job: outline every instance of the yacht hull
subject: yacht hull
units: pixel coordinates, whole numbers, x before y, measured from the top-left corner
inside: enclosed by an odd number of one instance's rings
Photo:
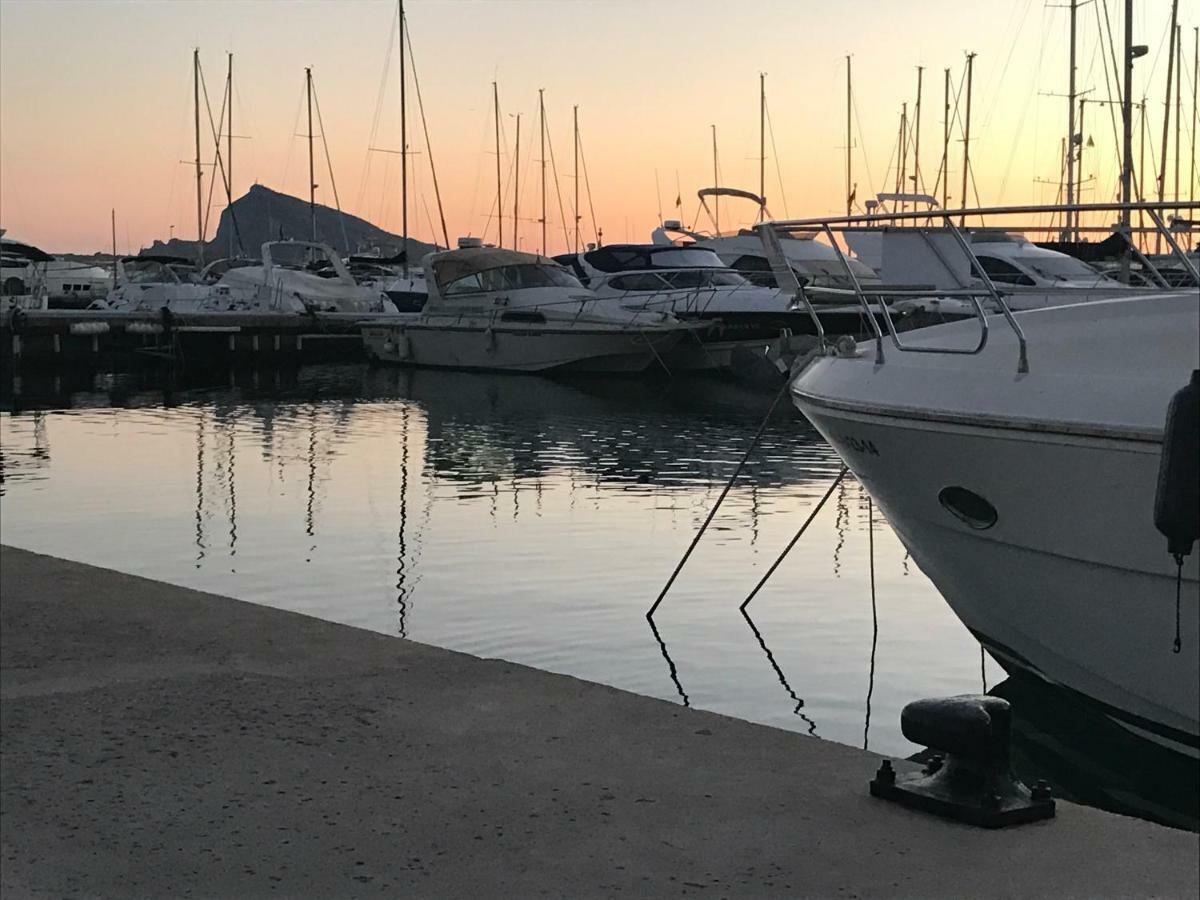
[[[659,329],[643,331],[615,328],[492,327],[485,328],[413,322],[401,325],[364,324],[363,337],[369,358],[380,362],[420,367],[522,372],[574,371],[579,372],[640,372],[654,365],[679,342],[686,329]]]
[[[1196,756],[1200,745],[1200,585],[1195,554],[1185,565],[1180,620],[1183,653],[1172,652],[1175,630],[1175,567],[1153,522],[1153,505],[1161,448],[1160,441],[977,426],[841,408],[795,390],[795,402],[845,460],[877,502],[911,554],[961,620],[1008,671],[1026,671],[1086,697],[1122,725],[1175,750]],[[939,500],[942,490],[952,486],[965,488],[994,505],[996,524],[983,530],[965,523]]]

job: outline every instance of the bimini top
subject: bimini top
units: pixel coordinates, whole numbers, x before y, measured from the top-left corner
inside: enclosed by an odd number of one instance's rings
[[[568,275],[553,259],[539,255],[492,247],[459,249],[432,254],[425,259],[424,264],[428,274],[431,270],[436,287],[443,288],[476,274],[506,267],[531,266],[560,272],[570,280],[562,286],[578,286],[573,277]]]
[[[620,244],[607,246],[583,253],[583,260],[594,269],[607,273],[656,269],[728,268],[712,250],[694,247],[679,247],[672,245],[657,245]]]

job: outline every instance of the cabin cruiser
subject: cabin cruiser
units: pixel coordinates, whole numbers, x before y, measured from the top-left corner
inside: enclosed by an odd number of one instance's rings
[[[232,287],[223,282],[224,274],[250,263],[244,260],[217,260],[197,272],[193,263],[185,258],[166,255],[146,255],[121,258],[117,266],[117,285],[104,299],[95,301],[88,308],[93,309],[127,312],[159,311],[165,308],[175,313],[224,312],[283,312],[292,314],[305,312],[304,307],[284,296],[275,307],[263,305],[259,293],[255,289]]]
[[[637,372],[661,362],[663,356],[695,328],[680,322],[667,311],[628,309],[601,301],[584,289],[573,274],[547,257],[479,245],[478,241],[463,239],[459,249],[431,254],[422,261],[429,290],[423,312],[363,323],[364,345],[371,360],[417,366],[524,372],[572,371],[579,372]]]
[[[346,264],[331,247],[323,243],[303,241],[275,241],[262,244],[261,264],[244,266],[228,270],[215,285],[236,292],[250,292],[255,296],[257,307],[269,309],[295,308],[309,312],[387,315],[396,313],[396,308],[375,283],[358,284]]]
[[[39,306],[44,298],[46,308],[83,309],[96,298],[105,296],[111,288],[112,280],[110,273],[104,269],[87,263],[58,258],[31,245],[0,237],[0,293],[9,298],[23,297],[23,306]],[[36,302],[27,298],[39,297]]]
[[[1183,754],[1200,756],[1200,566],[1192,553],[1178,570],[1155,526],[1155,502],[1168,402],[1200,366],[1200,293],[1193,289],[987,316],[992,337],[970,352],[979,323],[963,321],[922,329],[918,352],[843,345],[836,354],[816,358],[792,383],[794,402],[837,451],[879,505],[908,550],[965,625],[1006,670],[1033,675],[1059,686],[1128,729]],[[1171,652],[1177,632],[1183,652]]]
[[[755,285],[726,265],[713,250],[694,246],[621,244],[596,248],[580,254],[566,254],[554,258],[572,269],[583,285],[604,302],[626,309],[666,310],[677,317],[710,325],[700,336],[702,344],[677,349],[675,365],[686,368],[728,368],[738,348],[749,347],[761,352],[764,344],[785,335],[808,336],[810,345],[816,332],[812,317],[792,305],[792,298],[777,288]],[[827,333],[861,335],[868,333],[865,313],[859,304],[821,307],[819,316]]]

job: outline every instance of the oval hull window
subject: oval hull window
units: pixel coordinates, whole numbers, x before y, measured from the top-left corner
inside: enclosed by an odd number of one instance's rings
[[[960,486],[949,486],[942,489],[938,495],[939,502],[946,510],[972,528],[979,530],[984,530],[992,527],[998,519],[998,513],[994,506],[980,495]]]

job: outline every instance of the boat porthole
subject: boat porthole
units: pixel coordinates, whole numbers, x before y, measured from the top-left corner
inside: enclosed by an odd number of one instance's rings
[[[972,528],[979,530],[984,530],[994,526],[998,518],[997,510],[990,502],[980,495],[960,486],[947,486],[938,493],[938,500],[945,509]]]

